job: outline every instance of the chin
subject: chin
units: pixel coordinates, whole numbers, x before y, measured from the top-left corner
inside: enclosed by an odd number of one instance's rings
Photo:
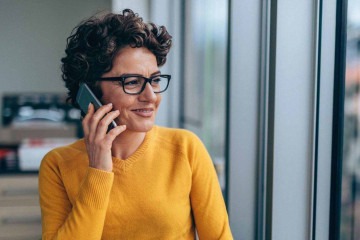
[[[139,126],[135,127],[133,131],[138,132],[147,132],[151,130],[153,128],[154,124],[155,123],[147,124],[149,123]]]

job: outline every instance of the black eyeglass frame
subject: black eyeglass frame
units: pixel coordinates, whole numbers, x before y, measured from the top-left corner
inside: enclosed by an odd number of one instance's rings
[[[161,93],[166,91],[169,85],[171,79],[171,75],[167,74],[165,74],[155,75],[149,78],[147,78],[141,75],[133,74],[128,74],[130,75],[126,75],[118,77],[108,77],[98,78],[97,81],[120,81],[123,88],[123,90],[126,94],[133,95],[137,95],[141,94],[144,90],[145,88],[147,83],[148,83],[152,86],[151,84],[153,80],[154,79],[159,77],[164,78],[165,78],[168,80],[165,89],[161,91],[154,91],[154,93]],[[130,77],[140,77],[144,79],[144,83],[139,92],[135,93],[130,93],[125,90],[125,86],[124,83],[127,78],[129,78]]]

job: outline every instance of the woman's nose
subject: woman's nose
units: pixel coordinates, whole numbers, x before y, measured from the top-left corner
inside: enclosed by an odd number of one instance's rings
[[[150,101],[148,102],[155,101],[157,99],[157,95],[155,94],[152,86],[148,83],[147,82],[144,89],[140,94],[140,100],[145,101]]]

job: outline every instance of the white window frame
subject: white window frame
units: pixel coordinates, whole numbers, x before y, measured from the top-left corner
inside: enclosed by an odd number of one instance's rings
[[[235,239],[328,239],[329,228],[332,119],[333,86],[334,80],[335,28],[336,0],[324,1],[289,1],[283,0],[259,1],[233,0],[231,4],[230,77],[229,159],[229,205],[230,222]]]

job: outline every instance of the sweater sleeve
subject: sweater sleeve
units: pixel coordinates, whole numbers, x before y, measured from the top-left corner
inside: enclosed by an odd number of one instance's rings
[[[54,151],[45,156],[40,167],[39,176],[39,187],[40,203],[42,215],[42,239],[101,239],[109,198],[114,176],[114,174],[89,167],[85,176],[80,186],[77,197],[73,205],[71,204],[66,191],[59,168],[56,161],[60,157]]]
[[[208,240],[215,239],[219,239],[224,240],[233,239],[229,224],[227,212],[217,175],[212,161],[205,147],[199,139],[195,138],[192,144],[193,148],[190,157],[192,172],[192,186],[190,194],[191,204],[197,230],[200,240],[204,239]]]

